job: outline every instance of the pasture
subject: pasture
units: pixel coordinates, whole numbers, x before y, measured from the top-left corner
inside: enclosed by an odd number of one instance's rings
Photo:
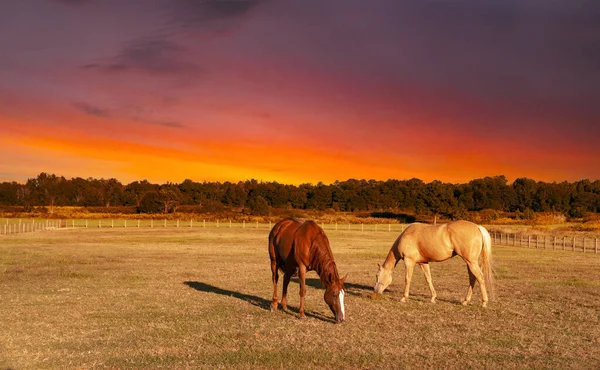
[[[272,287],[267,248],[268,230],[212,228],[90,229],[54,230],[0,236],[0,369],[57,368],[397,368],[600,368],[600,256],[592,254],[493,246],[497,274],[496,297],[486,309],[482,308],[478,286],[470,306],[459,305],[467,289],[468,279],[465,263],[457,257],[445,262],[430,264],[439,302],[430,304],[428,287],[420,270],[414,272],[409,303],[400,303],[404,283],[402,263],[396,267],[392,286],[381,296],[371,295],[378,263],[382,263],[397,234],[392,232],[326,231],[341,275],[348,273],[346,307],[347,321],[334,325],[333,316],[323,301],[323,291],[315,271],[307,274],[306,314],[310,319],[303,321],[296,319],[299,300],[297,279],[291,282],[288,298],[290,312],[269,312]]]

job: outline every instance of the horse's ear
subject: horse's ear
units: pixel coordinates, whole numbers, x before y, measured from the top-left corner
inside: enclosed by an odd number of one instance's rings
[[[348,274],[346,274],[341,280],[342,284],[345,282],[348,276]]]
[[[381,266],[378,262],[377,264],[378,268],[381,268]]]
[[[328,273],[326,276],[326,281],[329,285],[330,284],[333,282],[333,275],[332,273]]]

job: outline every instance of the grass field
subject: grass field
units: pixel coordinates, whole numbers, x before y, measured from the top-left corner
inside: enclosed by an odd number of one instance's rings
[[[600,368],[600,255],[506,247],[494,247],[497,270],[497,298],[485,309],[481,308],[478,288],[471,306],[460,306],[468,281],[465,264],[458,258],[431,266],[439,303],[429,304],[429,292],[421,272],[415,269],[409,304],[400,303],[404,269],[399,264],[389,290],[374,299],[371,295],[377,264],[382,262],[395,237],[396,233],[327,231],[341,275],[348,273],[346,307],[347,321],[337,325],[324,302],[317,274],[309,273],[306,307],[309,320],[297,321],[298,285],[294,280],[290,285],[289,304],[292,312],[270,312],[268,308],[272,292],[267,246],[268,230],[215,228],[91,229],[59,230],[0,236],[0,369],[59,368],[385,368]]]

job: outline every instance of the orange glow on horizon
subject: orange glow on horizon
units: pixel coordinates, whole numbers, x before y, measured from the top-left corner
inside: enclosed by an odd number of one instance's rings
[[[335,130],[326,125],[332,117],[315,118],[313,127],[304,129],[303,117],[292,117],[290,122],[262,121],[253,114],[246,118],[247,109],[231,113],[232,119],[258,124],[261,129],[255,133],[219,131],[219,127],[203,129],[173,128],[145,124],[121,117],[94,117],[71,109],[42,104],[48,118],[39,118],[40,114],[27,118],[5,115],[0,117],[3,126],[10,127],[0,139],[5,156],[19,159],[21,163],[8,161],[0,166],[0,181],[22,180],[44,172],[71,177],[114,177],[124,182],[146,179],[155,182],[180,182],[187,178],[196,181],[241,181],[252,179],[293,184],[342,181],[352,178],[381,180],[418,178],[427,182],[435,180],[460,183],[487,176],[504,175],[511,181],[518,177],[528,177],[546,181],[576,180],[598,167],[593,150],[581,148],[577,151],[541,151],[529,148],[528,140],[507,142],[456,131],[450,124],[437,128],[418,122],[406,122],[403,129],[377,122],[386,131],[382,134],[374,130],[340,130],[342,123],[337,124]]]

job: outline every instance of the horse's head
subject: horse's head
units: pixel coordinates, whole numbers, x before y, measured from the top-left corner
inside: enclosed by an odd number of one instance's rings
[[[327,285],[324,295],[324,299],[327,304],[334,315],[337,322],[342,323],[345,319],[345,312],[344,303],[345,293],[344,282],[347,276],[343,277],[345,278],[339,279],[334,279],[331,284]]]
[[[376,278],[376,282],[374,288],[374,293],[380,294],[391,284],[392,280],[392,270],[388,270],[384,268],[378,264],[378,268]]]

